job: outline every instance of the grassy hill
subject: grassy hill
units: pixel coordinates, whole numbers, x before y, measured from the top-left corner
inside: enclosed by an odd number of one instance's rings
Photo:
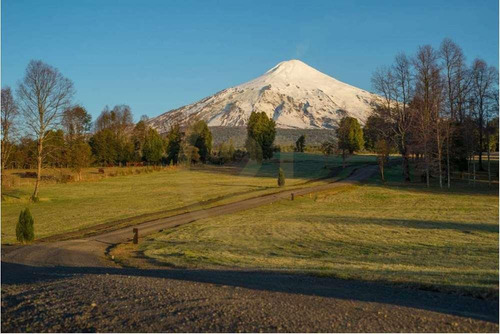
[[[2,200],[1,221],[2,243],[15,243],[15,227],[20,211],[28,205],[35,219],[35,235],[37,239],[67,232],[72,232],[102,224],[131,224],[184,212],[194,209],[199,209],[283,190],[277,186],[276,178],[280,167],[284,170],[287,178],[286,189],[305,186],[316,179],[330,175],[339,169],[342,159],[332,156],[326,158],[322,155],[301,153],[276,153],[273,158],[260,164],[252,161],[244,163],[223,166],[203,165],[188,167],[168,167],[146,172],[146,168],[135,168],[122,167],[104,168],[105,174],[98,173],[98,168],[86,168],[83,173],[84,181],[61,183],[56,176],[70,174],[71,170],[63,169],[45,170],[43,175],[47,178],[41,186],[39,203],[29,203],[29,197],[33,190],[34,178],[26,178],[23,170],[7,170],[6,175],[11,186],[2,188]],[[375,156],[351,156],[349,160],[350,167],[375,161]]]
[[[456,182],[451,190],[442,190],[435,186],[429,190],[419,183],[405,184],[400,182],[401,171],[398,166],[387,171],[388,184],[381,184],[376,175],[370,182],[357,186],[351,185],[299,198],[294,201],[285,200],[255,209],[215,218],[202,220],[157,234],[139,246],[146,256],[171,266],[206,268],[244,268],[307,273],[341,278],[388,282],[435,290],[465,293],[486,298],[498,296],[498,218],[498,182],[492,189],[483,184],[474,187]]]

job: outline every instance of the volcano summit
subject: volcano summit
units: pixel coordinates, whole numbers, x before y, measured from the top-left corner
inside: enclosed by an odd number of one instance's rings
[[[251,113],[265,111],[267,115],[275,120],[278,128],[325,129],[336,128],[339,120],[345,115],[354,117],[364,123],[381,97],[337,80],[325,74],[298,60],[290,60],[279,63],[258,78],[234,87],[225,89],[213,95],[192,104],[176,109],[167,112],[150,120],[149,124],[161,132],[165,132],[174,123],[184,124],[194,119],[201,119],[206,121],[209,126],[245,126]]]

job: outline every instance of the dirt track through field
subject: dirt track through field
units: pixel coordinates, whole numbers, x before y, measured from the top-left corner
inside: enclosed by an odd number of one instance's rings
[[[449,331],[458,332],[481,331],[498,331],[498,302],[425,291],[414,290],[371,283],[262,272],[191,270],[162,268],[153,270],[121,268],[105,258],[105,252],[111,246],[132,240],[132,226],[87,238],[2,248],[2,331],[9,331],[286,331]],[[376,165],[357,169],[350,177],[342,181],[263,196],[156,220],[137,225],[141,237],[169,228],[202,219],[245,210],[285,199],[290,199],[292,193],[297,196],[330,189],[361,181],[371,176],[376,170]]]

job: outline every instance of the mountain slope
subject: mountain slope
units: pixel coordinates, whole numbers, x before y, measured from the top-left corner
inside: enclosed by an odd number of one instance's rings
[[[369,115],[379,97],[366,91],[341,82],[321,72],[298,60],[281,62],[261,76],[249,82],[230,88],[221,91],[197,102],[165,113],[150,120],[150,125],[162,132],[167,131],[171,124],[178,122],[182,124],[194,119],[203,119],[211,126],[245,126],[252,111],[264,111],[276,121],[277,127],[284,128],[335,128],[344,114],[357,118],[363,123]]]

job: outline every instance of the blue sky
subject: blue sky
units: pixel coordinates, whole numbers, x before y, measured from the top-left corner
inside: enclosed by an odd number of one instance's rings
[[[87,108],[95,118],[105,105],[126,104],[131,105],[136,121],[142,115],[155,116],[170,109],[194,102],[219,90],[242,83],[260,75],[282,60],[299,59],[334,78],[371,91],[370,76],[378,66],[391,63],[395,54],[401,51],[413,54],[418,45],[429,44],[437,47],[443,38],[449,37],[462,46],[469,62],[478,56],[497,67],[498,61],[498,0],[452,1],[318,1],[220,1],[88,0],[73,1],[55,0],[2,0],[2,87],[9,85],[14,88],[23,76],[27,63],[32,59],[39,59],[56,67],[74,82],[77,93],[74,100]]]

